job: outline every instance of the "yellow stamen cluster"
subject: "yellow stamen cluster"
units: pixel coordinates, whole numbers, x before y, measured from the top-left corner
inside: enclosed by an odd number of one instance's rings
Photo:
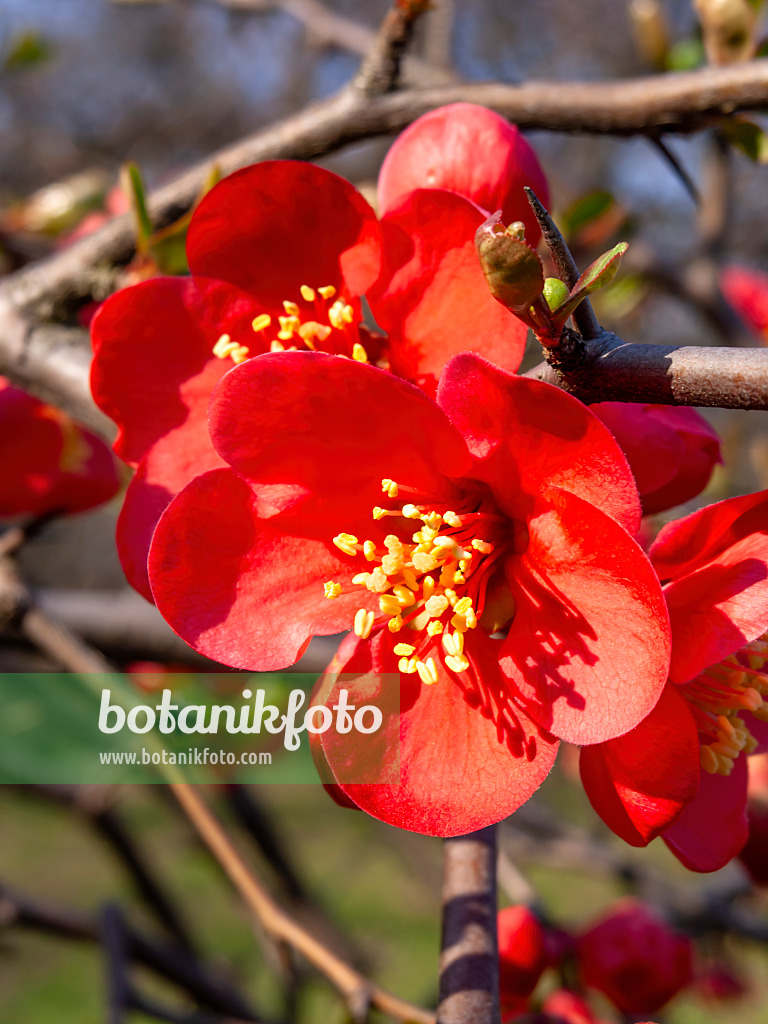
[[[330,284],[316,289],[304,284],[300,288],[301,299],[306,303],[314,304],[316,313],[328,320],[306,319],[298,303],[288,300],[283,301],[284,314],[277,317],[279,329],[269,343],[270,352],[297,351],[300,347],[315,351],[318,345],[326,341],[334,329],[345,330],[354,323],[354,308],[342,298],[336,299],[336,288]],[[232,358],[235,363],[243,362],[251,354],[248,347],[232,340],[229,334],[222,334],[213,349],[213,354],[220,359]],[[251,325],[255,334],[262,334],[273,326],[273,317],[267,313],[261,313],[254,318]],[[359,342],[354,342],[351,357],[357,361],[367,363],[368,357],[366,350]],[[320,308],[335,299],[327,309]]]
[[[757,743],[741,717],[746,711],[764,721],[768,720],[768,633],[758,640],[706,670],[684,689],[685,695],[693,709],[701,732],[712,740],[702,744],[700,751],[701,767],[710,774],[729,775],[736,759],[742,752],[748,755],[755,750]]]
[[[493,552],[493,545],[480,538],[467,542],[457,540],[453,532],[463,528],[462,518],[451,510],[440,513],[407,502],[395,509],[373,508],[373,518],[377,521],[389,516],[402,520],[420,520],[420,527],[408,542],[393,533],[386,536],[382,552],[372,540],[361,541],[353,534],[341,533],[332,539],[335,546],[347,556],[363,555],[367,561],[378,563],[369,570],[357,573],[351,581],[378,598],[379,611],[386,619],[389,630],[395,634],[407,629],[430,638],[441,636],[444,663],[452,672],[461,673],[469,669],[469,661],[464,652],[464,634],[478,625],[477,611],[470,596],[460,596],[455,588],[465,584],[475,559]],[[424,684],[431,685],[438,681],[438,670],[433,656],[422,660],[416,654],[417,644],[398,642],[394,649],[402,673],[417,674]],[[361,607],[355,615],[354,630],[359,637],[368,637],[374,624],[374,613]],[[396,481],[386,478],[381,481],[382,492],[389,498],[397,498],[401,489]],[[326,597],[336,597],[338,584],[326,583]]]

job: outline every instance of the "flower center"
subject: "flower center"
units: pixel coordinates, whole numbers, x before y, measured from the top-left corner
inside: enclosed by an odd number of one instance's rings
[[[434,657],[419,658],[418,649],[441,636],[442,656],[446,667],[456,673],[466,672],[470,664],[464,652],[464,633],[478,626],[491,569],[500,554],[499,545],[485,539],[503,519],[498,513],[479,510],[458,514],[452,510],[407,502],[395,508],[376,507],[371,511],[374,520],[392,517],[398,521],[392,525],[407,537],[408,521],[419,522],[419,527],[408,540],[395,533],[385,536],[383,551],[371,540],[360,541],[355,535],[341,533],[332,539],[338,549],[353,558],[362,555],[371,567],[353,576],[352,583],[378,596],[379,615],[361,606],[354,617],[354,631],[360,638],[368,638],[376,622],[385,623],[392,633],[403,633],[404,641],[396,644],[394,651],[399,657],[398,669],[405,674],[418,673],[424,684],[433,684],[439,679]],[[381,491],[390,499],[397,499],[401,489],[395,481],[384,478]],[[333,599],[343,593],[341,584],[330,581],[324,585],[326,598]],[[514,612],[514,606],[508,602],[509,619]]]
[[[276,324],[272,315],[268,313],[259,314],[252,321],[252,329],[261,339],[260,352],[267,344],[271,352],[306,350],[316,350],[335,334],[331,350],[337,354],[347,355],[360,362],[368,362],[368,354],[359,340],[359,333],[354,321],[354,308],[342,298],[336,298],[336,288],[332,285],[322,286],[316,289],[302,284],[299,301],[283,300],[284,315],[278,315]],[[231,358],[236,364],[248,359],[251,349],[226,333],[221,335],[213,348],[213,354],[220,359]]]
[[[710,774],[729,775],[736,759],[742,752],[750,755],[758,744],[741,717],[746,711],[763,721],[768,721],[768,705],[764,702],[768,695],[768,632],[762,637],[704,671],[691,682],[684,685],[683,692],[694,714],[699,731],[701,743],[701,767]]]

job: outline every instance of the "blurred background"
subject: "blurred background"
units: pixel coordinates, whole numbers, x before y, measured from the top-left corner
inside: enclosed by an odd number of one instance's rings
[[[133,160],[150,190],[222,146],[336,91],[349,80],[390,2],[385,0],[0,0],[0,273],[9,273],[126,208],[118,187],[121,165]],[[108,1019],[109,974],[100,942],[113,910],[149,934],[158,928],[137,890],[137,872],[115,834],[114,818],[132,838],[205,962],[272,1020],[344,1021],[345,1009],[323,979],[296,970],[260,933],[159,786],[111,793],[1,789],[0,794],[0,1023],[88,1024]],[[768,271],[765,165],[709,132],[666,140],[678,168],[648,139],[534,133],[530,135],[550,180],[553,212],[582,266],[622,238],[632,243],[618,283],[599,296],[598,315],[628,340],[675,344],[759,344],[716,293],[721,267],[738,263]],[[246,811],[232,794],[211,794],[277,892],[332,945],[401,996],[428,1006],[436,1000],[441,842],[405,834],[337,806],[316,786],[253,787]],[[658,2],[654,33],[647,30],[647,4],[610,0],[439,0],[420,26],[406,78],[411,82],[615,79],[701,65],[705,59],[695,10],[690,0]],[[768,901],[751,890],[739,865],[703,879],[685,872],[663,847],[634,852],[610,836],[590,809],[567,755],[529,808],[503,827],[502,848],[510,859],[501,879],[504,902],[535,899],[542,911],[564,927],[580,928],[628,891],[699,911],[724,893],[768,926]],[[20,569],[43,607],[50,608],[123,667],[141,659],[195,664],[150,608],[125,587],[112,540],[119,499],[105,508],[48,524],[19,554]],[[704,982],[688,988],[662,1015],[671,1024],[763,1024],[768,1003],[768,946],[715,926],[701,929],[700,975],[722,965],[741,982],[737,993]],[[664,517],[668,519],[725,496],[768,487],[768,413],[706,412],[722,438],[725,459],[703,496]],[[376,140],[349,148],[322,161],[374,197],[375,178],[389,140]],[[138,974],[148,996],[178,1006],[181,1020],[193,1004],[145,967]],[[8,635],[0,648],[0,671],[36,667],[24,645]],[[303,665],[309,672],[327,660],[327,644]],[[688,176],[702,196],[698,210],[683,177]],[[604,1019],[620,1019],[605,1003]],[[130,1019],[158,1019],[137,1011]]]

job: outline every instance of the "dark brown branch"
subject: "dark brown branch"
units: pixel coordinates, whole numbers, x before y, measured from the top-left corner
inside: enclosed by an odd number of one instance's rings
[[[179,949],[165,945],[148,938],[130,925],[124,924],[127,935],[127,954],[133,961],[146,967],[191,995],[200,1005],[228,1016],[251,1021],[256,1019],[247,1005],[228,981],[224,981],[206,966]],[[103,937],[98,924],[87,915],[32,901],[0,884],[0,924],[51,934],[60,938],[89,943],[100,943]]]
[[[442,949],[440,963],[440,999],[436,1024],[498,1024],[500,1019],[497,935],[496,844],[496,826],[490,826],[472,835],[445,840],[444,856]]]

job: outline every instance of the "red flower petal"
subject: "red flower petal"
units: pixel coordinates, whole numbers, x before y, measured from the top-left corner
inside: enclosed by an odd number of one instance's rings
[[[392,647],[396,640],[385,631],[360,644],[343,669],[343,678],[326,680],[325,703],[332,704],[340,687],[349,690],[349,701],[363,703],[381,699],[384,689],[400,686],[400,714],[386,715],[384,727],[376,734],[357,737],[357,743],[330,730],[322,735],[323,751],[341,789],[361,810],[395,826],[431,835],[461,835],[502,819],[528,799],[546,777],[555,758],[557,744],[520,713],[510,718],[506,731],[497,725],[497,709],[486,705],[476,684],[463,685],[443,669],[438,655],[439,679],[433,686],[423,686],[417,675],[399,675]],[[496,643],[479,632],[467,635],[465,651],[487,694],[504,695],[504,682],[497,672]],[[343,780],[363,777],[374,769],[393,784],[365,785]]]
[[[382,499],[381,480],[395,479],[402,488],[424,494],[433,500],[450,500],[456,491],[445,477],[461,477],[471,464],[463,441],[436,404],[413,386],[384,371],[337,356],[298,352],[264,355],[241,364],[215,391],[210,411],[211,434],[218,451],[239,475],[259,484],[269,500],[262,498],[260,513],[266,515],[312,499],[317,515],[322,508],[330,508],[337,519],[348,506],[369,513]]]
[[[213,356],[212,348],[219,336],[235,324],[246,327],[251,340],[250,319],[259,309],[251,300],[222,283],[178,278],[156,278],[116,293],[105,302],[94,319],[92,329],[95,352],[91,378],[92,393],[99,407],[119,425],[119,436],[113,448],[127,462],[136,464],[153,444],[173,430],[183,427],[197,434],[200,444],[210,448],[206,423],[208,399],[213,386],[233,364]]]
[[[438,376],[449,357],[464,351],[477,352],[506,369],[515,370],[520,365],[528,329],[493,298],[485,280],[475,248],[474,235],[486,216],[472,203],[449,192],[421,190],[410,195],[402,206],[382,222],[385,258],[380,279],[367,295],[377,322],[390,334],[389,355],[392,371],[411,380]]]
[[[664,835],[664,841],[675,855],[688,869],[701,872],[715,871],[721,868],[741,850],[748,838],[748,826],[746,812],[747,780],[747,757],[737,757],[730,776],[713,775],[702,771],[699,793]]]
[[[550,486],[563,488],[599,507],[634,535],[639,527],[640,511],[636,488],[627,462],[609,431],[582,403],[556,388],[534,380],[509,374],[471,354],[455,357],[443,372],[438,392],[438,402],[463,435],[476,462],[472,475],[489,483],[502,508],[513,518],[524,519],[537,495]]]
[[[644,515],[654,514],[689,500],[701,492],[709,480],[714,465],[721,461],[719,438],[713,429],[696,410],[689,408],[608,402],[594,404],[589,407],[612,432],[629,461],[641,498]]]
[[[591,744],[611,739],[632,729],[656,706],[668,672],[669,630],[663,596],[649,562],[635,541],[604,513],[567,491],[552,489],[549,499],[536,506],[528,523],[530,539],[527,551],[509,561],[506,576],[516,604],[516,613],[503,647],[502,670],[519,690],[531,715],[548,731],[575,744]]]
[[[468,103],[458,103],[436,109],[419,118],[396,138],[383,163],[378,180],[379,213],[384,216],[400,206],[408,194],[418,189],[443,189],[464,196],[491,213],[501,208],[506,225],[520,219],[525,223],[528,243],[535,246],[540,238],[540,231],[523,191],[525,185],[531,186],[546,207],[549,201],[547,182],[534,150],[521,135],[517,127],[486,107]]]
[[[355,567],[330,543],[340,524],[314,518],[280,517],[266,521],[256,518],[257,494],[228,469],[209,472],[192,480],[168,506],[157,527],[150,552],[149,574],[156,605],[173,628],[197,651],[236,668],[261,671],[286,667],[299,659],[312,635],[329,635],[351,627],[356,609],[365,606],[378,610],[377,598],[356,586],[332,601],[324,598],[323,583],[332,580],[347,584],[360,567]],[[344,526],[354,529],[360,524],[348,519]]]
[[[684,806],[695,797],[699,784],[699,743],[696,725],[685,701],[674,686],[667,685],[655,707],[641,723],[628,733],[614,740],[582,748],[580,759],[581,779],[592,806],[614,832],[632,846],[644,846],[661,833],[679,816]]]
[[[673,645],[670,679],[677,683],[686,682],[705,669],[762,635],[768,628],[768,490],[758,493],[730,499],[705,508],[664,528],[651,548],[650,556],[661,580],[673,580],[665,589],[672,627]]]
[[[364,294],[381,269],[379,228],[373,210],[351,184],[331,172],[307,163],[288,161],[266,161],[244,169],[223,179],[202,201],[193,215],[186,244],[191,273],[224,280],[258,296],[268,306],[280,306],[283,300],[295,300],[302,284],[315,288],[330,285],[343,289],[348,297]]]

